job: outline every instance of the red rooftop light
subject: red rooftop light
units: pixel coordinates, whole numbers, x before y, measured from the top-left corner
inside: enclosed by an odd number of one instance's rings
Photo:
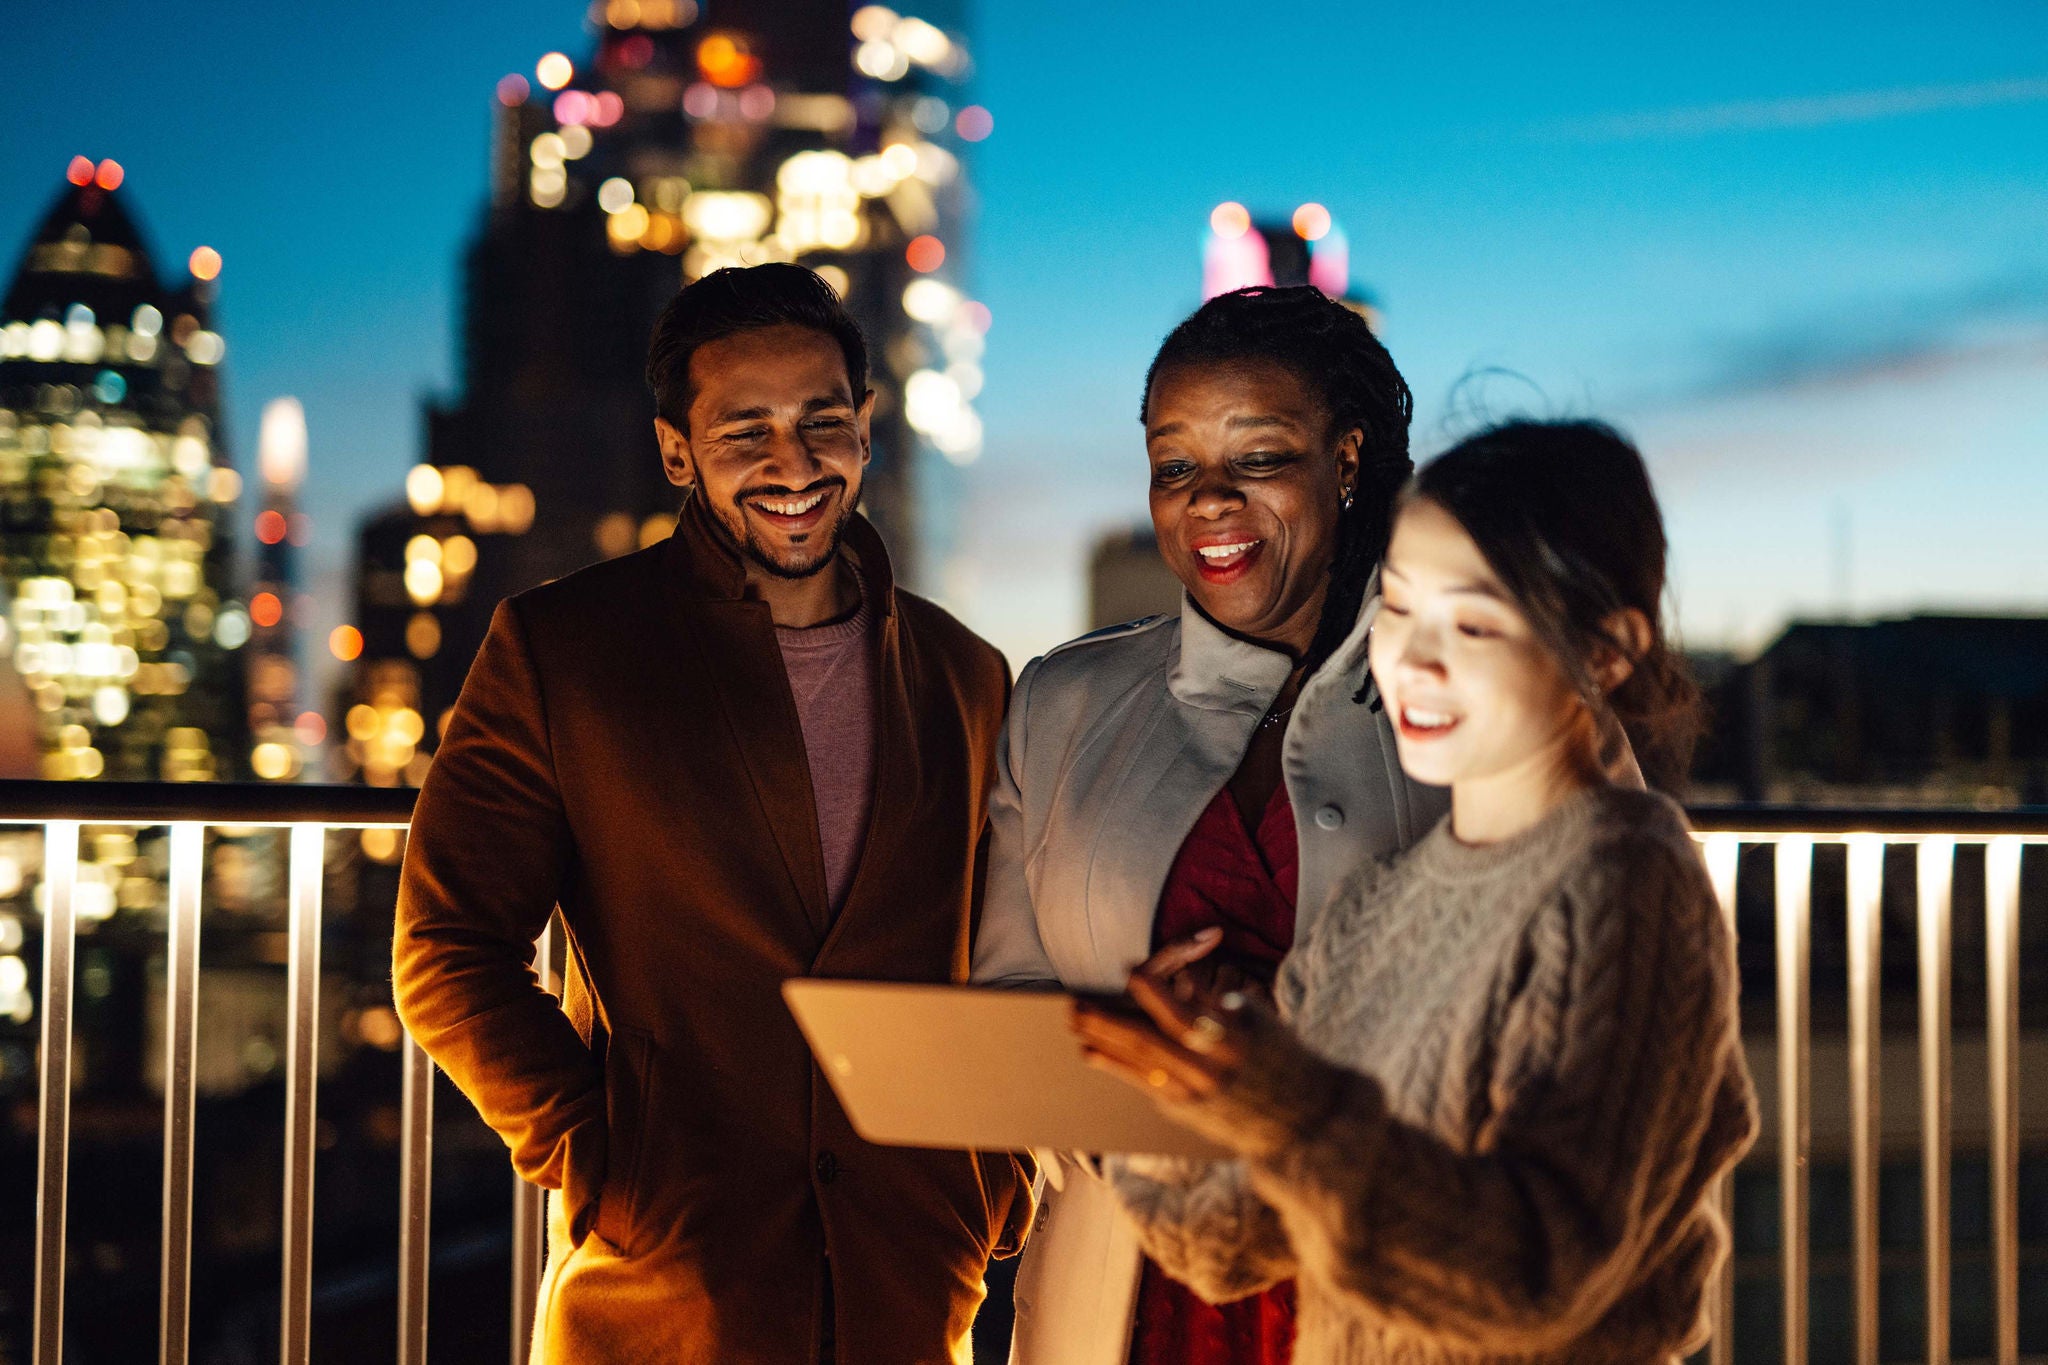
[[[125,172],[118,162],[109,159],[100,162],[93,180],[101,189],[109,191],[117,189],[125,178]]]
[[[82,187],[92,183],[95,173],[95,164],[89,157],[77,156],[71,160],[67,169],[67,180],[74,185]]]

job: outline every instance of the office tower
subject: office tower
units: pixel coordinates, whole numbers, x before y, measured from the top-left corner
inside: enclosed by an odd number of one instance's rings
[[[200,780],[240,775],[249,760],[241,649],[251,635],[251,618],[234,585],[229,518],[241,485],[222,445],[219,369],[227,347],[210,320],[220,255],[205,246],[190,253],[188,278],[164,279],[120,192],[124,173],[117,163],[79,158],[28,245],[0,308],[0,569],[12,604],[0,642],[27,694],[0,697],[0,708],[33,709],[4,725],[36,733],[43,775],[61,778]]]
[[[964,100],[969,58],[952,16],[801,0],[697,6],[689,0],[610,0],[592,9],[597,37],[581,59],[553,51],[497,86],[489,207],[466,257],[461,396],[428,412],[428,450],[403,502],[371,519],[362,532],[358,595],[365,649],[356,674],[355,703],[436,722],[450,704],[501,597],[667,536],[680,500],[661,472],[643,374],[647,339],[660,310],[684,284],[722,266],[791,259],[816,268],[842,295],[869,335],[877,400],[863,509],[887,535],[904,582],[922,582],[918,464],[933,454],[963,465],[980,453],[979,364],[989,314],[962,289],[964,152],[993,127],[987,111]]]

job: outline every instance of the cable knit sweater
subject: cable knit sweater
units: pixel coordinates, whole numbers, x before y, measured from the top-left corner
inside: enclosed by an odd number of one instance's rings
[[[1710,1186],[1752,1143],[1758,1122],[1738,1032],[1733,945],[1680,809],[1657,794],[1601,786],[1571,799],[1526,833],[1487,847],[1459,844],[1445,821],[1405,856],[1366,869],[1344,884],[1284,966],[1276,994],[1291,1030],[1269,1017],[1255,1027],[1247,1062],[1216,1096],[1175,1108],[1176,1117],[1243,1153],[1240,1160],[1210,1164],[1142,1157],[1112,1159],[1108,1171],[1152,1258],[1208,1298],[1227,1301],[1292,1275],[1299,1280],[1298,1365],[1467,1365],[1499,1361],[1642,1365],[1674,1361],[1702,1340],[1705,1282],[1726,1251],[1726,1232],[1707,1197]]]

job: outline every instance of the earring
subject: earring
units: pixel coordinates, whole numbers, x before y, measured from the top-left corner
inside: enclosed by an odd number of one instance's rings
[[[1355,495],[1354,490],[1348,488],[1342,491],[1340,507],[1342,511],[1349,511],[1352,507]]]

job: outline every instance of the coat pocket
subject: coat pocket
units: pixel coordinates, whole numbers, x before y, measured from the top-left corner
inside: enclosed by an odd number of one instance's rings
[[[614,1030],[606,1055],[607,1168],[594,1226],[597,1235],[627,1255],[639,1248],[642,1218],[641,1177],[653,1077],[653,1041],[647,1033],[636,1029]]]

